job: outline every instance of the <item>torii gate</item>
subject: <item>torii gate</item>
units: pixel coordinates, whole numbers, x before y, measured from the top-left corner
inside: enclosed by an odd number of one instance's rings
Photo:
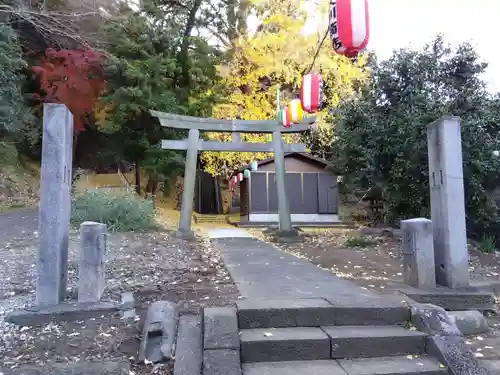
[[[279,218],[279,229],[282,234],[293,234],[289,206],[285,186],[284,152],[305,152],[307,147],[303,144],[283,144],[281,133],[298,133],[307,131],[316,121],[315,117],[306,118],[299,123],[287,128],[281,127],[276,120],[223,120],[185,116],[155,111],[151,111],[152,116],[157,117],[162,126],[189,130],[189,138],[182,140],[162,140],[161,149],[178,150],[187,150],[184,180],[184,188],[182,196],[181,212],[178,230],[178,235],[182,238],[192,238],[191,224],[193,207],[198,151],[251,152],[274,152]],[[240,133],[272,133],[272,143],[240,142]],[[221,142],[200,140],[200,131],[232,133],[232,142]]]

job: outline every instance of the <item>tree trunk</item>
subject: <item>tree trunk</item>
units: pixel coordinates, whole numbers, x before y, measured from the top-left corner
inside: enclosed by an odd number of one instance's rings
[[[201,5],[202,0],[195,0],[189,14],[188,18],[184,32],[182,44],[180,54],[180,59],[182,70],[182,86],[190,86],[190,65],[188,55],[189,57],[189,51],[190,39],[192,31],[195,25],[196,19],[196,15]]]
[[[76,151],[79,137],[78,138],[78,133],[73,133],[72,153],[72,161],[71,166],[72,164],[72,184],[75,182],[76,178],[76,172],[78,164],[77,155]]]
[[[140,164],[140,160],[137,158],[135,161],[135,189],[137,194],[140,195],[141,193],[141,188]]]
[[[157,189],[158,182],[156,178],[152,176],[149,176],[147,184],[145,188],[145,192],[149,194],[155,194]]]

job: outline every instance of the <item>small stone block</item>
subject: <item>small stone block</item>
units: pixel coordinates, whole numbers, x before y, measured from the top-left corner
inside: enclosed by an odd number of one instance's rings
[[[468,335],[484,333],[489,331],[489,327],[487,319],[482,313],[476,310],[471,310],[467,311],[462,311],[448,312],[448,314],[455,323],[457,327],[463,335]]]
[[[335,360],[318,360],[314,361],[294,361],[272,362],[250,363],[246,363],[242,365],[244,375],[294,375],[298,374],[323,375],[347,375],[340,365]]]
[[[405,283],[420,288],[434,288],[436,284],[433,235],[432,221],[424,218],[415,218],[401,221],[401,228],[403,232],[403,263]]]
[[[414,304],[411,309],[411,321],[419,331],[424,332],[430,335],[461,336],[461,333],[458,329],[454,321],[442,307],[429,304]]]
[[[427,334],[419,332],[412,332],[398,326],[335,326],[333,327],[322,327],[323,329],[330,338],[331,346],[331,357],[335,359],[358,357],[382,357],[396,355],[421,354],[425,352]]]
[[[239,329],[259,328],[274,327],[274,328],[297,327],[316,327],[334,324],[334,308],[330,303],[323,299],[318,298],[303,299],[250,299],[237,301],[238,317]]]
[[[105,289],[105,270],[106,234],[106,225],[98,222],[83,222],[80,226],[80,234],[81,242],[78,285],[78,302],[92,302],[99,301]]]
[[[125,319],[134,319],[136,315],[135,304],[135,300],[132,292],[124,292],[126,293],[122,293],[121,307],[122,313],[122,317]]]
[[[24,326],[34,326],[52,322],[82,320],[109,314],[118,313],[121,307],[117,304],[102,302],[89,302],[87,303],[63,303],[51,306],[35,306],[30,308],[17,310],[7,315],[6,320],[11,323]]]
[[[304,360],[317,360],[330,359],[330,341],[328,336],[319,328],[293,327],[295,328],[257,329],[250,329],[241,331],[241,350],[242,362],[262,362],[281,361]]]
[[[174,375],[196,375],[201,373],[203,359],[202,336],[202,330],[201,317],[197,315],[184,315],[180,317],[176,345],[174,369]]]
[[[220,349],[216,350],[204,350],[203,369],[203,375],[242,375],[240,360],[240,355],[238,350],[224,349]]]
[[[143,361],[146,359],[154,363],[173,358],[174,354],[174,345],[177,332],[179,317],[179,312],[178,305],[169,301],[156,301],[149,306],[145,319],[144,324],[142,337],[139,349],[139,360]]]
[[[204,349],[239,349],[240,345],[239,340],[239,335],[236,309],[231,307],[219,307],[215,308],[204,308]]]

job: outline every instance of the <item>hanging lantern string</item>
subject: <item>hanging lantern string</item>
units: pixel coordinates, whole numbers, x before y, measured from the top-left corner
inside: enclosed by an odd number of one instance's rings
[[[318,45],[316,49],[316,51],[314,55],[311,63],[310,66],[303,71],[302,76],[311,72],[314,66],[315,62],[319,55],[321,49],[329,33],[329,28],[327,27],[326,31],[321,41]]]

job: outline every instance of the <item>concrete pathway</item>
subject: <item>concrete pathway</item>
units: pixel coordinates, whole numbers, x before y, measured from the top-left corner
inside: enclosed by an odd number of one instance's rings
[[[243,296],[249,298],[305,298],[334,296],[352,298],[357,300],[369,298],[379,298],[379,294],[366,290],[351,282],[340,278],[325,270],[321,269],[304,259],[300,259],[279,250],[273,246],[251,237],[248,233],[240,229],[225,229],[223,233],[219,230],[210,235],[214,244],[218,249],[233,280]]]
[[[221,229],[216,229],[208,231],[208,234],[209,238],[213,239],[226,238],[253,238],[253,236],[246,231],[242,229],[230,228],[219,228]]]

